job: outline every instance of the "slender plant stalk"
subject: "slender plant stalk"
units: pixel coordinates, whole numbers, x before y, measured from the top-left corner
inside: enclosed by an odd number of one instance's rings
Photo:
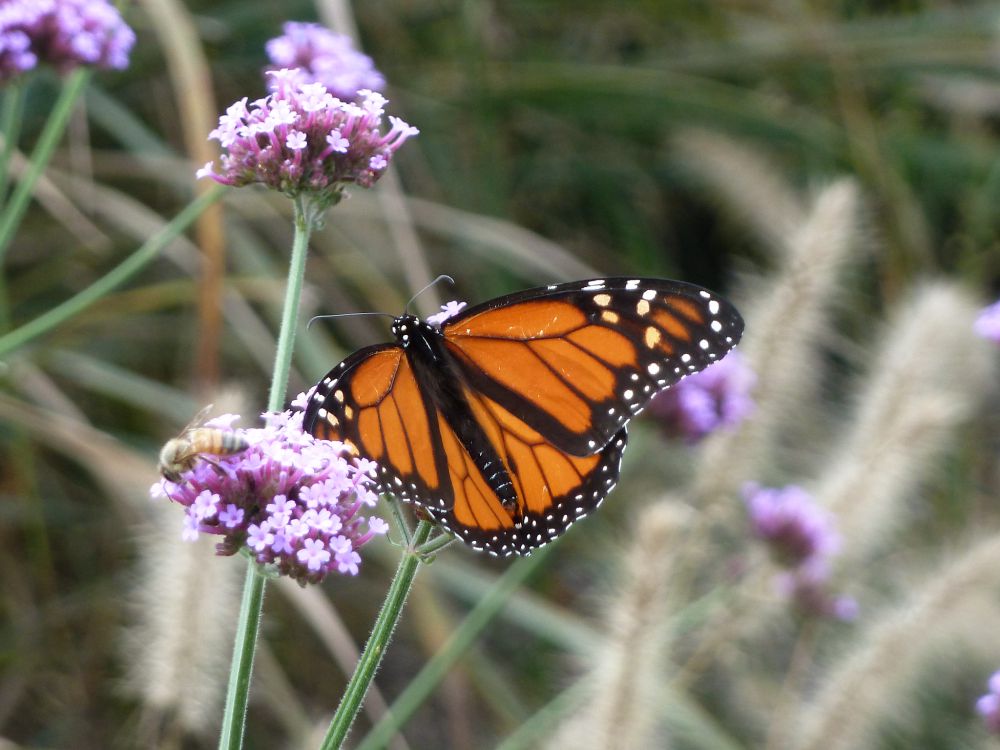
[[[21,81],[16,81],[8,85],[0,112],[0,132],[3,138],[3,147],[0,153],[0,206],[5,205],[7,187],[9,180],[9,168],[11,156],[17,145],[20,134],[27,84]]]
[[[84,89],[91,76],[91,68],[81,67],[68,76],[56,101],[33,151],[27,169],[19,181],[9,202],[6,203],[0,216],[0,263],[2,263],[10,243],[23,217],[37,181],[50,161],[52,155],[64,132],[75,103]]]
[[[98,301],[131,278],[155,258],[162,249],[188,228],[207,207],[221,198],[225,191],[221,186],[204,194],[192,202],[156,234],[116,267],[82,291],[28,323],[0,337],[0,358],[41,335],[51,330]]]
[[[422,555],[426,558],[434,555],[442,549],[448,546],[454,542],[457,538],[450,534],[443,532],[428,540],[426,543],[416,550],[418,554]]]
[[[232,664],[219,743],[219,749],[235,750],[242,747],[250,680],[263,603],[265,579],[258,570],[256,563],[251,559],[248,564],[235,640]]]
[[[244,734],[250,681],[264,597],[265,579],[253,559],[249,560],[237,630],[219,745],[220,750],[237,750],[242,747]],[[299,305],[304,277],[309,238],[319,216],[310,204],[300,196],[294,199],[294,236],[285,297],[267,409],[278,412],[284,404],[294,345]]]
[[[356,750],[373,750],[383,748],[444,678],[449,670],[472,645],[477,637],[502,609],[528,576],[536,570],[553,548],[550,544],[537,550],[529,557],[523,558],[512,564],[487,593],[473,608],[440,651],[431,658],[392,704],[390,709],[368,734]],[[337,747],[336,745],[323,745],[324,750]]]
[[[297,326],[296,324],[304,277],[308,244],[313,229],[319,217],[306,198],[299,196],[294,199],[294,236],[286,291],[267,409],[271,412],[283,409],[291,363]]]
[[[321,746],[321,750],[336,750],[340,748],[358,712],[369,687],[379,666],[393,632],[398,622],[422,557],[415,550],[426,541],[433,527],[428,521],[420,521],[416,527],[411,545],[403,554],[382,608],[377,618],[354,673],[351,678]]]

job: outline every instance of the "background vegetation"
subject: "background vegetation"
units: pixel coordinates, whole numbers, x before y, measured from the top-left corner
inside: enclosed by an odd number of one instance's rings
[[[140,0],[125,11],[139,38],[129,71],[96,75],[5,262],[12,327],[26,323],[81,290],[125,258],[195,196],[194,169],[214,155],[205,136],[230,101],[263,94],[264,44],[286,20],[321,20],[356,37],[387,77],[392,110],[422,131],[395,159],[397,172],[334,209],[311,249],[305,314],[400,310],[411,294],[440,272],[455,276],[456,288],[429,291],[415,306],[431,313],[437,297],[480,300],[517,289],[599,273],[679,277],[729,294],[748,315],[747,352],[759,374],[758,415],[742,429],[695,446],[663,437],[649,417],[636,423],[620,486],[598,514],[526,562],[494,561],[455,545],[424,571],[352,742],[357,743],[397,697],[409,700],[391,747],[426,747],[933,748],[987,747],[991,741],[972,707],[1000,662],[1000,527],[997,510],[998,402],[990,347],[970,334],[975,308],[995,298],[1000,278],[1000,47],[995,4],[929,2],[751,3],[388,0],[367,3]],[[181,514],[148,501],[157,450],[206,402],[250,416],[263,409],[291,232],[288,200],[248,188],[232,192],[137,277],[64,325],[3,356],[0,366],[0,736],[17,747],[213,747],[243,564],[179,541]],[[274,585],[267,600],[247,748],[310,747],[333,709],[392,573],[397,552],[385,543],[371,552],[358,578],[329,580],[319,592]],[[856,622],[839,622],[798,613],[772,586],[775,569],[748,533],[738,488],[750,479],[769,484],[802,483],[837,513],[846,541],[835,585],[861,603]],[[299,337],[291,391],[304,390],[349,351],[388,336],[377,317],[319,325]],[[59,86],[53,75],[32,80],[20,147],[27,153]],[[454,658],[436,674],[420,671],[441,651]]]

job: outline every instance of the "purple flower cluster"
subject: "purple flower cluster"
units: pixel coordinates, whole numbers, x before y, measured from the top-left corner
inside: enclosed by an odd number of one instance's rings
[[[682,435],[691,442],[699,440],[715,430],[735,426],[752,414],[755,406],[750,394],[756,382],[756,376],[740,353],[734,350],[730,352],[722,359],[699,372],[685,378],[653,399],[648,408],[651,413],[659,418],[661,424],[668,433]]]
[[[976,703],[976,710],[980,715],[989,731],[995,734],[1000,734],[1000,670],[991,676],[988,682],[989,692],[978,699]]]
[[[106,0],[3,0],[0,4],[0,81],[6,81],[34,68],[40,63],[48,63],[64,74],[81,65],[120,69],[127,67],[130,51],[135,41],[135,34],[123,20],[118,10]]]
[[[359,510],[376,505],[377,497],[369,487],[375,466],[363,458],[352,463],[345,459],[346,450],[341,443],[317,440],[302,430],[302,410],[264,414],[265,428],[240,431],[250,447],[232,456],[202,456],[189,471],[183,473],[179,484],[163,478],[150,489],[152,497],[166,497],[187,508],[182,537],[194,541],[202,532],[224,537],[217,547],[218,554],[231,555],[246,547],[257,562],[273,567],[303,584],[320,582],[331,571],[356,575],[361,558],[357,550],[374,536],[388,532],[387,522],[376,516],[362,516]],[[229,430],[237,415],[227,415],[208,422],[207,427]]]
[[[974,330],[976,334],[997,344],[1000,344],[1000,300],[981,310],[974,324]]]
[[[346,102],[333,96],[322,83],[297,83],[297,70],[270,71],[274,90],[266,97],[250,103],[245,98],[231,105],[209,137],[218,141],[229,152],[222,156],[220,170],[216,173],[211,162],[197,172],[197,177],[209,177],[223,185],[240,186],[259,183],[293,196],[308,194],[322,206],[332,205],[340,198],[344,185],[351,182],[369,188],[385,171],[393,154],[406,140],[420,132],[398,118],[389,115],[390,129],[382,134],[384,107],[387,101],[381,94],[368,90],[358,91],[359,103]]]
[[[783,488],[766,488],[751,483],[744,487],[743,493],[754,535],[766,542],[777,560],[786,567],[795,567],[814,560],[826,558],[839,550],[840,539],[834,528],[834,520],[828,512],[816,505],[811,495],[798,486],[790,485]]]
[[[355,49],[350,37],[336,33],[316,23],[286,22],[283,27],[284,35],[270,40],[266,44],[266,50],[272,65],[281,68],[296,69],[294,83],[322,83],[333,96],[345,101],[356,100],[360,90],[381,91],[385,84],[385,79],[375,67],[371,58]]]
[[[830,560],[839,551],[840,539],[835,529],[833,516],[815,503],[811,495],[798,486],[790,485],[783,488],[767,488],[751,483],[744,487],[743,493],[753,534],[766,543],[775,560],[787,570],[778,579],[779,589],[802,610],[809,613],[844,620],[853,620],[857,615],[857,603],[849,597],[834,596],[829,592]]]

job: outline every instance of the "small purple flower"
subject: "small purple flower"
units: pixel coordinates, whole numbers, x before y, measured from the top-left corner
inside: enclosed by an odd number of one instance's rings
[[[358,103],[346,102],[335,97],[320,83],[296,83],[294,71],[286,70],[270,72],[274,84],[272,94],[248,104],[245,98],[230,106],[208,138],[217,140],[228,152],[221,157],[218,173],[211,162],[197,172],[197,177],[208,177],[223,185],[238,186],[260,183],[291,196],[308,195],[322,208],[335,204],[349,182],[370,188],[387,168],[393,154],[405,141],[420,132],[398,118],[389,115],[390,129],[383,134],[383,116],[386,99],[376,92],[366,89],[358,92]]]
[[[826,617],[846,622],[854,621],[858,617],[859,607],[856,600],[848,596],[831,593],[829,580],[830,576],[829,567],[825,560],[818,560],[801,566],[778,576],[776,581],[779,592],[791,601],[800,612],[811,616]]]
[[[247,545],[252,549],[259,553],[266,547],[272,544],[274,540],[274,536],[270,529],[269,523],[266,521],[260,524],[251,524],[247,530]]]
[[[119,69],[127,68],[129,53],[135,41],[135,33],[124,22],[118,10],[106,0],[4,0],[0,5],[0,81],[6,81],[34,68],[38,63],[48,63],[64,74],[81,65]]]
[[[1000,344],[1000,300],[981,310],[974,324],[974,332],[981,337],[989,340],[996,344]]]
[[[303,543],[303,548],[298,550],[297,555],[299,561],[305,563],[309,570],[316,571],[322,568],[331,559],[331,555],[330,551],[326,549],[321,539],[305,539]]]
[[[194,502],[191,507],[195,517],[199,521],[204,520],[216,515],[219,499],[218,495],[208,490],[204,490],[196,497]]]
[[[167,497],[187,508],[182,537],[193,541],[202,533],[221,535],[218,554],[232,554],[247,547],[255,560],[303,583],[316,583],[334,571],[352,575],[357,574],[361,558],[357,551],[373,537],[388,532],[388,525],[379,517],[362,515],[361,510],[375,497],[370,488],[373,463],[349,463],[343,444],[317,440],[302,431],[302,410],[263,415],[266,427],[240,431],[250,445],[245,451],[231,456],[213,456],[213,465],[201,460],[182,475],[180,484],[162,479],[151,488],[151,497]],[[294,403],[308,403],[302,393]],[[222,423],[231,430],[232,416]]]
[[[243,509],[238,507],[232,503],[228,503],[224,511],[219,514],[219,520],[223,523],[225,527],[231,529],[237,527],[242,523],[245,513]]]
[[[354,101],[361,90],[382,90],[386,81],[375,67],[371,58],[356,50],[351,39],[314,23],[286,22],[283,27],[284,35],[270,40],[266,44],[266,52],[274,66],[296,70],[295,83],[319,82],[332,94],[343,101]]]
[[[976,710],[980,715],[989,731],[994,734],[1000,734],[1000,670],[989,677],[988,686],[989,692],[978,699],[976,703]]]
[[[195,541],[199,536],[199,524],[198,520],[194,514],[189,512],[185,516],[182,534],[182,539],[185,541]]]
[[[831,514],[817,505],[810,494],[798,486],[790,485],[783,488],[768,488],[749,483],[744,486],[743,493],[753,532],[759,538],[766,542],[777,560],[787,567],[792,567],[815,560],[825,559],[838,550],[840,542]]]
[[[444,322],[458,314],[467,304],[467,302],[452,300],[441,306],[441,311],[427,317],[426,322],[439,327],[443,325]]]
[[[752,414],[755,406],[750,394],[756,382],[756,375],[749,367],[740,352],[733,350],[722,359],[699,372],[685,378],[653,399],[648,408],[671,434],[680,434],[692,441],[697,441],[716,430],[735,426]]]

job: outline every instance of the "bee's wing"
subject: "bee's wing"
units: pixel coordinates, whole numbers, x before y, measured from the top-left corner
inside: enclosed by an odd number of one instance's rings
[[[196,414],[179,434],[182,436],[203,424],[214,406],[214,404],[209,404],[204,407]]]

